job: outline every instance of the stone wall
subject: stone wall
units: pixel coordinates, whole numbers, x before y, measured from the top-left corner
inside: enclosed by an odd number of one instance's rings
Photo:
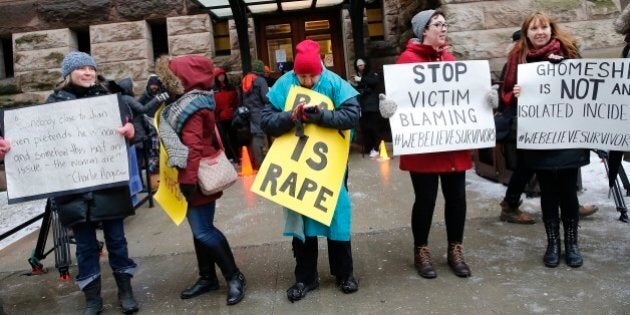
[[[98,65],[99,74],[103,75],[105,78],[117,80],[126,77],[130,77],[134,82],[134,91],[137,96],[143,92],[150,71],[153,67],[153,52],[152,39],[150,27],[146,21],[139,21],[137,22],[130,22],[106,24],[90,26],[90,39],[91,53]]]

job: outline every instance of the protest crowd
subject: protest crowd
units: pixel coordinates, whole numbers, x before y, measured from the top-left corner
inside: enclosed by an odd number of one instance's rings
[[[143,309],[135,299],[131,282],[138,268],[151,269],[136,263],[128,251],[123,218],[133,215],[137,194],[148,189],[156,193],[158,203],[178,225],[185,219],[190,223],[199,278],[187,288],[181,288],[180,299],[191,299],[219,288],[224,279],[227,289],[226,305],[238,304],[247,297],[246,275],[238,267],[227,238],[214,223],[215,212],[223,210],[217,202],[232,182],[216,189],[218,179],[208,169],[237,171],[246,160],[258,172],[251,191],[276,203],[284,210],[283,235],[291,238],[291,252],[284,253],[295,257],[294,284],[286,289],[286,297],[292,303],[307,298],[309,292],[319,288],[318,237],[326,238],[330,270],[338,289],[345,294],[360,294],[360,275],[354,275],[352,240],[352,201],[348,190],[353,165],[348,165],[351,143],[357,142],[366,158],[378,159],[381,141],[391,138],[400,169],[409,174],[414,196],[399,196],[412,199],[410,244],[391,245],[409,247],[410,260],[419,276],[429,280],[438,277],[429,240],[439,188],[443,196],[448,266],[457,277],[470,278],[476,268],[465,260],[464,234],[467,214],[466,171],[473,168],[473,149],[492,148],[509,157],[512,172],[503,200],[496,200],[497,220],[516,224],[535,224],[533,217],[521,209],[522,195],[530,182],[538,182],[546,249],[540,249],[541,264],[554,269],[563,262],[574,269],[585,263],[581,251],[589,249],[579,245],[579,219],[594,214],[599,208],[577,201],[581,182],[580,168],[588,164],[591,150],[609,145],[611,159],[620,156],[627,141],[607,141],[603,135],[609,131],[611,139],[629,134],[616,129],[584,130],[584,138],[563,129],[546,129],[550,121],[541,119],[617,119],[615,123],[628,123],[630,104],[628,104],[630,64],[622,59],[583,62],[575,39],[546,12],[531,13],[512,37],[513,44],[506,55],[506,65],[500,79],[491,85],[487,64],[456,59],[448,40],[449,16],[439,9],[418,11],[410,21],[412,36],[394,65],[386,65],[383,71],[372,68],[369,58],[359,55],[348,80],[325,68],[318,42],[306,39],[297,44],[292,69],[271,80],[262,61],[254,59],[242,79],[204,55],[163,56],[156,61],[155,72],[146,79],[146,87],[138,98],[128,77],[113,80],[99,75],[99,66],[89,53],[69,52],[59,64],[63,78],[43,107],[72,103],[82,105],[104,99],[120,114],[109,120],[111,131],[91,135],[99,143],[68,151],[58,147],[55,155],[36,159],[60,159],[81,150],[105,156],[116,147],[123,155],[123,169],[128,168],[128,180],[118,181],[118,176],[76,174],[77,184],[98,178],[97,184],[39,195],[55,208],[63,226],[71,231],[75,241],[78,271],[75,282],[85,298],[84,314],[101,314],[104,306],[97,230],[102,229],[110,266],[117,285],[119,309],[127,315]],[[1,127],[0,157],[26,163],[32,158],[23,154],[20,159],[12,158],[28,142],[28,138],[12,138],[8,122]],[[627,58],[630,45],[630,5],[614,25],[627,44],[620,57]],[[596,93],[619,96],[593,115],[593,103],[603,102]],[[89,118],[80,110],[75,119],[97,119],[108,115],[95,112],[93,106]],[[573,77],[590,77],[588,94]],[[15,172],[37,176],[38,168],[21,168]],[[544,97],[562,93],[565,104]],[[150,175],[150,183],[141,183],[142,170]],[[18,201],[28,200],[29,195],[8,195]],[[111,170],[107,174],[126,174],[127,170]],[[409,78],[408,87],[395,78]],[[550,80],[563,79],[560,88]],[[115,154],[99,161],[115,161]],[[216,275],[215,265],[219,267],[223,280]],[[75,132],[71,138],[91,131]]]

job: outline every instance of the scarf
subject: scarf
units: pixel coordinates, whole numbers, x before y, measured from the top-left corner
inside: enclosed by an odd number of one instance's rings
[[[513,50],[508,57],[507,68],[505,75],[503,79],[503,84],[501,92],[501,96],[506,106],[516,105],[514,96],[512,91],[516,82],[518,65],[523,63],[520,53],[517,51]],[[534,49],[527,51],[526,60],[544,61],[549,59],[546,58],[551,54],[566,56],[566,53],[562,47],[560,41],[553,37],[546,45],[538,49]]]

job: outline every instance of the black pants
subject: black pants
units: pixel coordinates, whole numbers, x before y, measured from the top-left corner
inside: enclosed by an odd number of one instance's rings
[[[318,249],[318,244],[317,237],[306,237],[304,243],[299,239],[294,237],[292,243],[293,251],[296,262],[295,272],[296,282],[312,283],[318,279],[317,267]],[[330,270],[332,275],[340,279],[347,277],[353,273],[353,264],[351,250],[351,241],[336,241],[327,239]]]
[[[428,237],[431,225],[437,196],[438,182],[441,182],[442,191],[445,202],[444,216],[446,224],[448,243],[462,243],[466,213],[465,172],[441,173],[422,173],[410,172],[415,195],[415,201],[413,205],[411,223],[415,246],[420,246],[428,244]]]
[[[550,170],[540,170],[536,171],[541,190],[541,206],[543,217],[543,221],[558,221],[559,210],[560,208],[562,220],[579,220],[579,206],[576,188],[579,168],[570,168],[572,169]]]
[[[363,148],[363,153],[369,153],[373,149],[377,152],[381,136],[380,136],[382,129],[383,123],[383,119],[378,112],[363,112],[360,120],[360,124],[362,132]]]
[[[505,196],[505,200],[511,208],[517,208],[520,203],[521,195],[524,191],[526,186],[536,172],[528,168],[522,166],[523,163],[519,163],[514,171],[511,176],[508,184]]]

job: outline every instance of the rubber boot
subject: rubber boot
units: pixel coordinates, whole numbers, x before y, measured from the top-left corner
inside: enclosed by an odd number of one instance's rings
[[[559,223],[557,219],[555,220],[550,220],[544,221],[545,228],[547,236],[547,248],[545,253],[543,259],[545,266],[550,267],[557,267],[559,263],[560,257],[561,248],[561,244],[559,232]]]
[[[130,281],[132,277],[130,274],[124,273],[116,273],[115,271],[114,276],[118,289],[118,296],[121,308],[124,314],[133,314],[139,310],[137,302],[134,298],[132,289]]]
[[[219,289],[219,284],[214,263],[214,261],[211,256],[210,249],[204,246],[197,239],[193,238],[195,251],[198,265],[199,275],[200,276],[196,282],[190,287],[182,291],[180,295],[180,299],[189,299],[210,291]]]
[[[103,301],[101,297],[101,279],[102,278],[98,277],[87,285],[82,290],[85,296],[86,301],[86,305],[83,314],[86,315],[91,315],[100,314],[103,309]]]
[[[563,219],[563,223],[565,240],[565,260],[567,265],[571,267],[576,268],[582,266],[583,262],[582,256],[578,247],[578,219]]]
[[[237,267],[231,249],[227,240],[223,237],[219,244],[210,248],[211,256],[221,270],[226,280],[228,288],[227,301],[227,305],[233,305],[239,303],[244,298],[246,285],[246,281],[244,276]]]

